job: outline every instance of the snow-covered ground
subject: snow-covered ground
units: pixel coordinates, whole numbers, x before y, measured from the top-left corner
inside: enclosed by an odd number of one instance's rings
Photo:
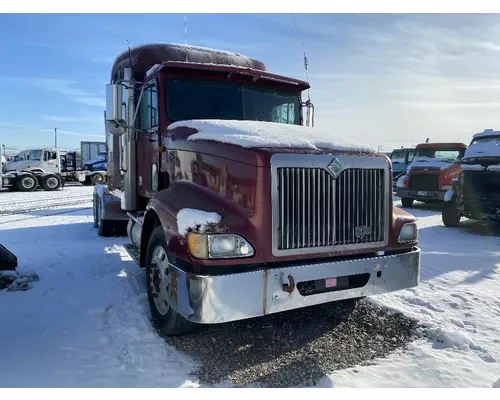
[[[367,387],[491,387],[500,383],[500,237],[494,235],[484,224],[463,219],[460,228],[447,228],[442,224],[439,206],[429,206],[416,202],[413,209],[405,209],[418,217],[420,246],[422,250],[421,271],[421,282],[420,287],[370,299],[377,304],[397,310],[418,319],[427,326],[429,340],[414,342],[405,353],[392,355],[372,366],[339,371],[322,381],[324,385]]]
[[[20,271],[36,271],[41,281],[30,283],[30,290],[23,292],[0,291],[0,387],[116,387],[159,387],[200,386],[195,376],[190,374],[199,362],[179,351],[158,335],[150,324],[144,284],[144,275],[121,247],[127,238],[100,238],[92,226],[91,187],[67,187],[60,193],[41,192],[26,194],[0,191],[0,242],[18,256]],[[418,218],[422,260],[421,285],[417,288],[375,298],[370,300],[384,307],[398,310],[421,321],[427,328],[428,337],[410,343],[407,349],[391,354],[386,358],[373,360],[370,364],[337,371],[321,379],[317,386],[422,387],[500,387],[500,238],[484,230],[479,223],[463,222],[463,227],[451,229],[442,225],[439,207],[429,207],[417,203],[412,211]]]

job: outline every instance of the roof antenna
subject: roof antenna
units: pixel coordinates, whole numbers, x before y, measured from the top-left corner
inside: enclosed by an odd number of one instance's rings
[[[298,28],[294,18],[293,14],[290,14],[291,17],[301,44],[303,50],[304,56],[304,64],[306,79],[306,80],[309,85],[308,72],[308,61],[304,45]],[[310,102],[310,89],[309,87],[307,91],[308,97],[308,102]]]
[[[128,38],[127,27],[125,26],[126,39],[128,48],[129,57],[130,63],[130,67],[132,71],[132,76],[134,76],[133,69],[133,64],[131,52],[129,40]]]
[[[187,15],[185,12],[184,17],[184,29],[185,43],[186,47],[188,45],[187,32]],[[186,48],[186,54],[185,52],[186,57],[185,60],[187,63],[188,59],[188,52]]]

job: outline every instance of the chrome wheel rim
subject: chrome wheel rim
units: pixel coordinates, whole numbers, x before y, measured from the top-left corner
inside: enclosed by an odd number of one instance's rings
[[[36,184],[34,179],[32,177],[28,177],[23,179],[22,179],[21,183],[24,188],[30,190],[28,189],[32,189],[35,185]]]
[[[155,247],[153,252],[151,264],[149,270],[149,276],[150,288],[157,311],[162,315],[166,315],[170,307],[168,303],[169,295],[171,288],[171,276],[169,268],[168,258],[164,247],[160,245]]]
[[[59,183],[58,179],[54,177],[51,177],[47,179],[46,183],[49,188],[53,189],[57,187]]]
[[[94,176],[94,183],[99,184],[103,182],[104,181],[104,177],[102,175],[98,174],[97,174],[95,175]]]

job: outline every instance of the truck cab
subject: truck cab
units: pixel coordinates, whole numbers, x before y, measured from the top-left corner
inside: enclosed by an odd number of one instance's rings
[[[391,163],[386,155],[328,130],[314,128],[314,107],[309,100],[303,101],[302,93],[310,87],[307,82],[270,73],[262,62],[235,53],[173,44],[147,44],[124,51],[114,62],[107,91],[107,106],[104,116],[108,145],[108,184],[94,186],[94,225],[102,236],[121,234],[125,228],[131,242],[125,246],[132,257],[145,272],[148,301],[155,326],[167,335],[179,335],[200,325],[235,321],[333,301],[350,300],[412,287],[419,284],[420,254],[415,216],[392,206]]]
[[[395,189],[396,185],[398,179],[402,176],[406,174],[407,169],[410,163],[412,162],[415,150],[414,148],[405,148],[401,147],[403,148],[393,150],[390,157],[391,159],[393,175],[393,183]]]
[[[20,172],[24,170],[39,170],[45,173],[55,173],[57,174],[61,172],[60,157],[61,159],[60,150],[56,148],[42,148],[40,149],[34,149],[29,151],[25,160],[19,161],[12,165],[9,171],[15,171]]]
[[[462,217],[477,220],[489,221],[499,223],[500,219],[500,130],[487,129],[482,132],[474,134],[472,140],[463,157],[460,166],[460,173],[453,181],[453,187],[448,190],[445,197],[445,201],[442,211],[442,219],[445,226],[452,227],[458,226]]]
[[[26,152],[21,159],[6,165],[5,172],[0,175],[0,188],[7,188],[14,190],[29,192],[41,187],[45,190],[50,191],[57,190],[64,185],[64,181],[61,175],[61,154],[59,149],[55,148],[43,148],[39,149],[33,149]]]
[[[465,152],[467,145],[463,143],[423,143],[416,146],[413,159],[407,169],[407,173],[399,178],[396,185],[396,195],[401,198],[402,205],[410,208],[415,200],[427,203],[443,203],[446,191],[452,187],[452,180],[457,177],[460,171],[460,162]]]

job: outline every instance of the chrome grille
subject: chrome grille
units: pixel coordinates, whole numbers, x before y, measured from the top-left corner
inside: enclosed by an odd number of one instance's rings
[[[278,213],[275,223],[274,245],[278,252],[296,249],[312,249],[328,251],[373,247],[385,243],[388,229],[387,204],[388,197],[387,180],[388,168],[345,168],[336,179],[325,168],[313,167],[284,167],[277,166],[275,174],[277,199],[273,199],[278,205],[273,210]]]

